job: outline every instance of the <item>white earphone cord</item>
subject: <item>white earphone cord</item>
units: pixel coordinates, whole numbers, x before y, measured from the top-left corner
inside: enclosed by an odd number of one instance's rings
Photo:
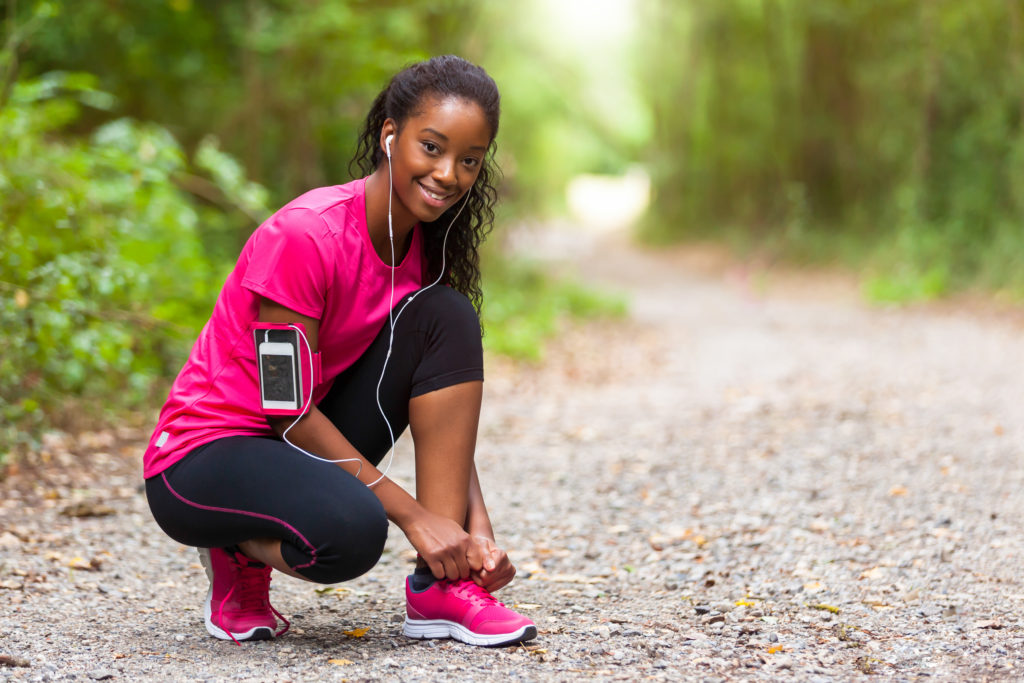
[[[446,230],[442,243],[442,262],[440,272],[437,278],[427,286],[412,294],[396,314],[394,310],[395,276],[395,257],[392,222],[392,210],[393,179],[391,170],[390,135],[386,141],[389,181],[388,212],[388,230],[391,255],[391,282],[389,302],[389,330],[388,349],[376,389],[376,400],[379,411],[387,427],[391,443],[391,447],[388,454],[388,463],[378,478],[366,486],[373,487],[385,478],[393,462],[396,441],[393,429],[382,406],[380,398],[380,390],[393,347],[395,324],[404,310],[417,296],[440,283],[445,271],[447,239],[451,229],[468,202],[472,189],[467,190],[465,198]],[[362,470],[362,460],[354,458],[332,460],[323,458],[304,450],[287,439],[287,434],[307,413],[311,406],[313,391],[312,383],[313,371],[313,356],[309,342],[302,330],[298,326],[288,325],[301,336],[309,354],[310,378],[310,388],[309,397],[300,413],[293,422],[282,434],[282,439],[289,445],[311,458],[327,463],[360,462],[356,475],[357,479]]]

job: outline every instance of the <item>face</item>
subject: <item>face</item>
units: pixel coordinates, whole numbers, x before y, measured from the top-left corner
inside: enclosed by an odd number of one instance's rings
[[[425,222],[435,221],[450,207],[459,201],[472,186],[478,176],[491,139],[491,131],[482,108],[476,102],[454,97],[443,98],[429,97],[420,102],[419,111],[406,119],[399,131],[390,119],[383,125],[381,144],[386,136],[393,133],[391,167],[395,195],[410,219]]]

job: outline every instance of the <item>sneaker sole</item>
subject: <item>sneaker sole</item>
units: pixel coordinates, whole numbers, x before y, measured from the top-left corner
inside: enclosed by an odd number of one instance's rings
[[[478,634],[471,631],[460,624],[446,620],[413,620],[406,618],[403,627],[403,634],[409,638],[420,639],[451,638],[472,645],[494,647],[515,644],[535,639],[537,635],[536,626],[532,625],[525,626],[511,633],[499,634]]]
[[[275,636],[274,631],[266,627],[256,627],[245,632],[230,634],[216,625],[212,620],[212,595],[213,573],[209,550],[205,548],[198,548],[199,557],[210,584],[204,603],[204,618],[206,629],[211,636],[223,640],[235,640],[239,641],[262,640],[272,640]]]

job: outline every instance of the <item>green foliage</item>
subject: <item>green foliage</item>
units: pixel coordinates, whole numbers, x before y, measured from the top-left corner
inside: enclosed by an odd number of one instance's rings
[[[940,296],[954,290],[980,285],[1024,293],[1018,268],[1024,253],[1024,111],[1019,84],[1024,81],[1024,6],[1016,2],[937,3],[926,0],[701,1],[647,0],[642,4],[652,45],[645,71],[656,126],[649,157],[656,197],[646,232],[658,239],[716,235],[721,225],[741,226],[747,237],[787,256],[834,258],[847,251],[851,240],[873,274],[866,288],[870,297],[885,300]]]
[[[83,103],[110,103],[89,75],[54,73],[39,79],[17,83],[7,104],[0,111],[0,221],[0,326],[3,330],[4,353],[0,356],[0,454],[27,443],[45,426],[87,422],[107,411],[142,405],[165,385],[160,381],[176,372],[194,335],[204,321],[225,273],[224,267],[208,259],[198,235],[199,223],[229,223],[231,218],[218,208],[195,202],[174,181],[191,172],[183,150],[163,127],[118,118],[97,128],[85,139],[61,134],[77,121]],[[230,176],[228,159],[207,150],[202,163],[220,169],[208,183],[222,195],[244,194],[250,210],[265,211],[255,189]]]
[[[409,62],[454,49],[460,26],[473,19],[476,4],[467,0],[415,0],[399,3],[356,0],[210,2],[206,0],[131,0],[127,2],[49,3],[57,14],[35,31],[21,68],[32,75],[68,68],[97,74],[100,88],[118,97],[120,114],[165,125],[189,151],[211,134],[223,142],[225,152],[241,160],[248,177],[271,189],[274,205],[279,205],[311,187],[348,180],[347,166],[358,130],[371,100],[397,69]],[[93,125],[104,117],[89,111],[82,125]]]
[[[535,264],[502,260],[488,263],[484,280],[484,306],[482,320],[485,332],[484,343],[489,351],[521,359],[535,361],[542,359],[544,342],[557,333],[561,326],[569,320],[624,316],[627,303],[619,296],[586,287],[572,280],[552,278]]]
[[[568,175],[586,167],[615,170],[641,143],[643,125],[618,126],[643,118],[635,102],[616,118],[588,115],[582,145],[569,134],[579,129],[574,85],[580,72],[563,54],[523,50],[501,30],[514,24],[514,40],[526,39],[531,22],[512,7],[461,0],[373,3],[361,0],[207,2],[191,0],[66,3],[44,0],[0,0],[4,37],[0,51],[0,198],[0,312],[5,350],[0,359],[0,454],[27,444],[44,428],[80,424],[131,408],[151,410],[182,361],[244,239],[268,211],[309,187],[348,179],[348,160],[369,102],[399,66],[433,54],[457,51],[490,67],[505,95],[500,160],[510,172],[506,190],[532,210],[549,205],[550,188],[561,189]],[[489,266],[488,345],[511,354],[537,357],[541,335],[553,333],[564,315],[590,315],[621,309],[621,303],[524,269]],[[610,51],[594,71],[619,58]]]

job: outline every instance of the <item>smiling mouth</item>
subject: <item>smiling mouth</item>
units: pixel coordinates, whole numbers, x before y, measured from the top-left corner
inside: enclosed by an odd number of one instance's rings
[[[420,186],[426,196],[430,199],[439,204],[443,203],[455,195],[455,192],[442,192],[429,188],[421,183]]]

